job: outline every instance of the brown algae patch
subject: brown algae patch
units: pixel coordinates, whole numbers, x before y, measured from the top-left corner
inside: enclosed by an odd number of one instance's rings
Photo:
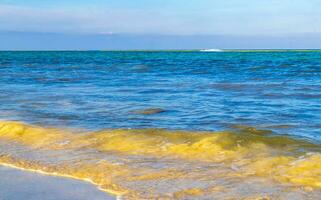
[[[145,115],[152,115],[162,113],[166,111],[166,110],[159,108],[147,108],[149,109],[145,109],[133,111],[134,114]]]

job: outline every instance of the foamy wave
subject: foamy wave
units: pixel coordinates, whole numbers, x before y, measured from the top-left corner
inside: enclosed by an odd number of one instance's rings
[[[204,49],[199,51],[203,52],[223,52],[223,50],[219,49]]]
[[[260,187],[255,183],[256,193],[262,193],[266,187],[287,187],[281,184],[286,183],[291,186],[284,191],[289,192],[293,186],[315,188],[321,188],[321,162],[320,145],[283,136],[270,135],[270,131],[256,129],[252,127],[238,126],[238,130],[221,132],[204,132],[172,131],[160,129],[119,129],[85,133],[78,133],[71,131],[53,128],[46,128],[27,125],[19,122],[0,122],[0,163],[39,172],[85,180],[98,186],[103,190],[122,196],[126,199],[153,199],[160,198],[175,199],[198,198],[228,194],[232,197],[237,197],[245,187],[250,187],[242,182],[250,183],[259,178],[263,180]]]

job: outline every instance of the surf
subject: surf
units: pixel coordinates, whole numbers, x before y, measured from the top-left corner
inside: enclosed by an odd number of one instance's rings
[[[227,192],[231,184],[240,190],[243,186],[240,180],[251,183],[257,180],[264,180],[259,190],[263,191],[266,184],[291,190],[291,188],[303,188],[308,191],[319,191],[321,187],[321,158],[320,145],[309,141],[275,134],[268,130],[261,130],[253,127],[239,126],[232,130],[217,132],[191,131],[158,129],[107,129],[91,132],[69,129],[33,126],[20,122],[1,121],[0,126],[0,163],[6,165],[37,172],[73,178],[88,181],[96,185],[103,190],[129,199],[146,198],[183,198],[196,196],[200,197]],[[239,191],[230,192],[231,196],[237,196]],[[165,194],[161,191],[169,191]]]

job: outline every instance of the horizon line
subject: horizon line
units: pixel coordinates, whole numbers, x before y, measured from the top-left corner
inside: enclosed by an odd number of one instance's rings
[[[222,51],[211,51],[205,52],[201,50],[207,50],[211,48],[200,48],[198,49],[110,49],[112,50],[106,49],[107,50],[101,49],[40,49],[18,50],[0,50],[0,52],[89,52],[87,51],[94,52],[197,52],[201,51],[203,53],[212,53],[233,52],[248,52],[252,51],[259,52],[284,52],[288,51],[293,52],[298,52],[317,51],[321,51],[321,48],[234,48],[236,49],[231,48],[227,49],[221,48],[215,48],[213,49],[220,50]]]

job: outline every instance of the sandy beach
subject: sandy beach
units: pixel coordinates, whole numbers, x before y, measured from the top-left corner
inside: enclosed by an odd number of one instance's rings
[[[112,200],[117,199],[99,190],[94,186],[90,184],[81,181],[64,178],[60,177],[48,176],[36,173],[24,171],[20,170],[1,166],[0,169],[0,200],[22,200],[20,199],[29,200],[73,200]]]

